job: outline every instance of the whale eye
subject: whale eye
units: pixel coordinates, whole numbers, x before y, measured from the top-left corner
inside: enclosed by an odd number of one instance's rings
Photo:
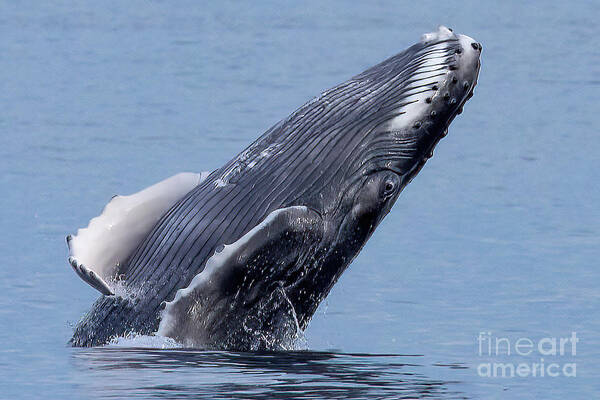
[[[383,198],[386,199],[390,197],[395,194],[399,186],[399,181],[397,177],[398,176],[392,175],[390,176],[385,178],[383,182],[382,183],[381,193]]]

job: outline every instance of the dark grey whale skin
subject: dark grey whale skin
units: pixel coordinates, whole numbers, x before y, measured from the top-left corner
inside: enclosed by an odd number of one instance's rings
[[[245,150],[225,165],[211,173],[209,177],[177,203],[163,217],[120,270],[121,282],[135,294],[126,299],[116,296],[101,296],[78,324],[70,343],[74,346],[93,346],[107,343],[112,338],[132,333],[151,334],[157,331],[165,302],[173,300],[177,290],[188,286],[193,278],[202,271],[208,259],[224,244],[234,243],[275,210],[293,206],[305,206],[314,218],[309,228],[297,221],[297,225],[309,233],[286,242],[265,243],[264,247],[278,269],[269,275],[259,274],[262,284],[260,293],[222,318],[208,347],[240,350],[277,347],[272,343],[262,342],[241,325],[252,316],[257,328],[276,336],[286,307],[292,307],[300,329],[305,328],[320,302],[361,249],[383,217],[387,214],[401,191],[413,178],[431,156],[434,146],[447,132],[448,126],[472,94],[478,76],[480,45],[472,41],[470,49],[453,33],[448,37],[420,42],[313,99],[271,128]],[[390,129],[389,121],[401,114],[412,101],[415,91],[430,93],[423,110],[410,117],[410,122],[399,129]],[[421,75],[415,73],[433,55],[443,60],[429,69],[439,71],[439,83],[419,86]],[[477,62],[463,63],[461,57],[475,49]],[[431,49],[443,42],[447,44],[443,55]],[[278,299],[276,293],[282,293],[289,301]],[[286,262],[276,263],[278,256]],[[233,278],[231,285],[241,284]]]

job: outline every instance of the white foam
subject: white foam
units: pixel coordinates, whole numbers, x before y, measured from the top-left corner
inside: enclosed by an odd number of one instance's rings
[[[171,338],[157,335],[139,335],[135,334],[122,337],[115,338],[104,347],[116,347],[139,348],[167,349],[181,348],[185,346]]]

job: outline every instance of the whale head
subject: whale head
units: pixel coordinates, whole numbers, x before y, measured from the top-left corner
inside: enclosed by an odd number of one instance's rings
[[[294,292],[296,310],[301,326],[305,326],[322,298],[326,295],[352,259],[356,256],[382,220],[389,212],[402,191],[432,156],[434,147],[447,134],[449,125],[472,96],[478,78],[482,46],[473,39],[442,26],[437,31],[423,35],[420,42],[324,93],[311,107],[329,109],[329,119],[334,122],[319,133],[326,138],[337,135],[331,151],[327,168],[321,169],[320,186],[313,207],[321,212],[335,229],[331,229],[334,238],[328,248],[332,249],[321,266],[309,274],[308,283],[295,283],[299,289]],[[303,109],[303,115],[311,115]]]
[[[458,114],[462,113],[464,104],[472,97],[479,73],[482,46],[469,36],[457,34],[441,25],[437,31],[423,35],[421,41],[399,54],[371,68],[353,79],[366,87],[369,106],[360,120],[371,121],[363,132],[365,139],[364,152],[356,159],[357,169],[367,174],[374,171],[387,170],[395,172],[401,177],[402,187],[406,186],[430,157],[436,144],[447,134],[449,125]]]

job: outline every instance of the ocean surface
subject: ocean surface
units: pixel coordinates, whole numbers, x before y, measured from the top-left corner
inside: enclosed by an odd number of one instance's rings
[[[597,39],[600,10],[596,1],[467,2],[412,1],[337,2],[175,2],[138,0],[125,2],[1,1],[0,5],[0,399],[208,398],[273,399],[291,398],[591,399],[600,397],[600,269],[598,263],[600,240],[600,51]],[[207,171],[221,166],[281,118],[324,90],[403,50],[442,23],[483,43],[482,67],[476,92],[418,177],[406,188],[394,208],[318,310],[296,351],[273,353],[227,353],[185,349],[161,337],[129,337],[107,347],[80,349],[67,346],[74,326],[99,295],[76,276],[68,265],[65,238],[100,213],[113,194],[130,194],[180,171]]]

